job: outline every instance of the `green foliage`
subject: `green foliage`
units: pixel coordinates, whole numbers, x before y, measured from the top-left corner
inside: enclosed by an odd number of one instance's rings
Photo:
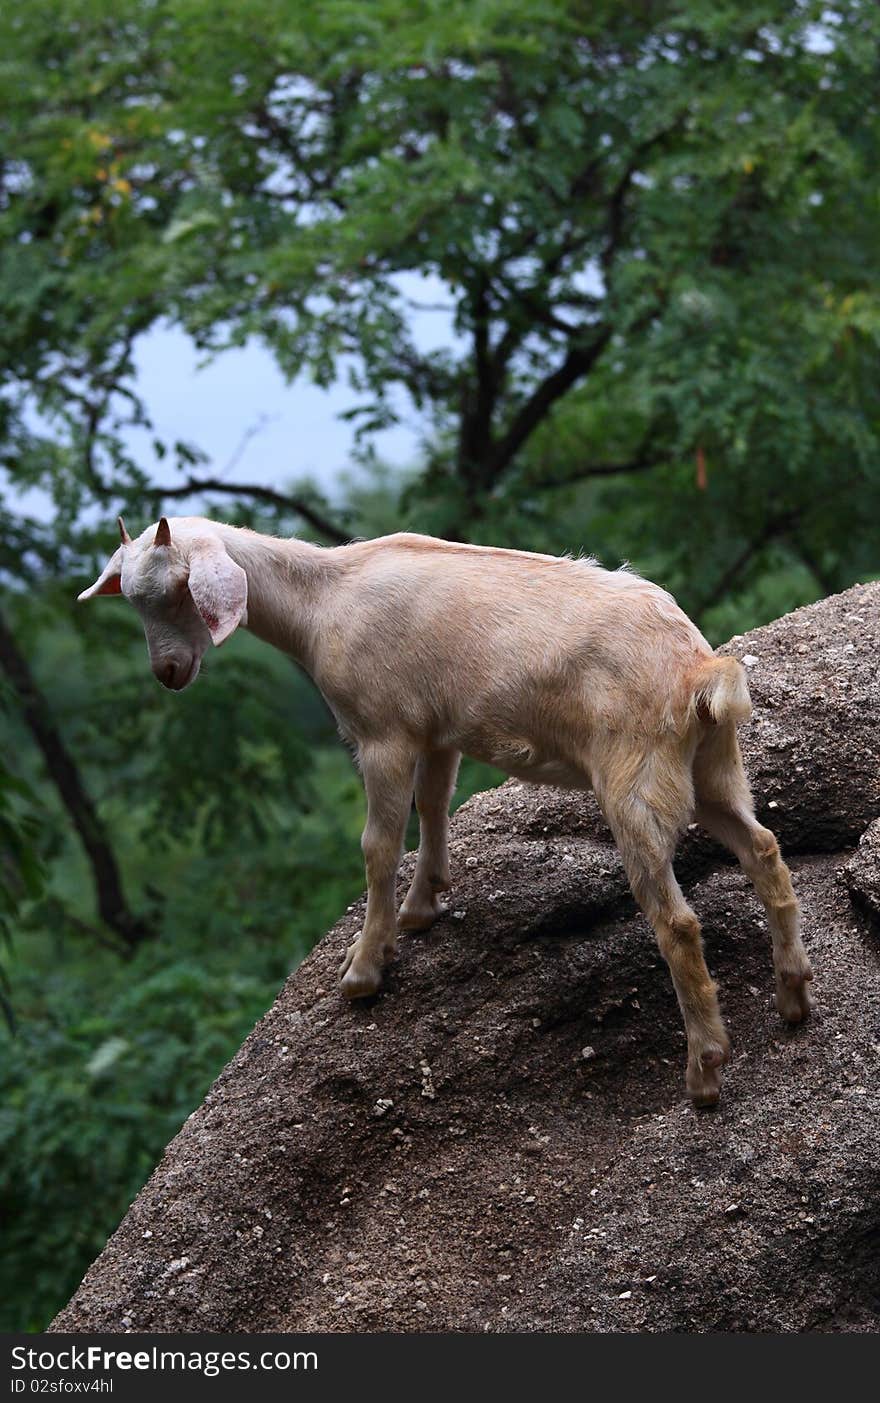
[[[141,505],[149,473],[132,461],[125,426],[149,423],[131,376],[134,339],[164,317],[182,325],[209,351],[259,337],[287,372],[328,384],[344,365],[362,399],[355,413],[365,437],[415,406],[426,425],[426,463],[411,490],[412,516],[448,534],[482,534],[533,506],[530,487],[552,494],[546,513],[571,515],[549,480],[576,476],[603,484],[605,466],[624,471],[629,503],[646,497],[624,553],[639,560],[662,495],[677,558],[670,573],[696,608],[713,608],[712,585],[747,587],[777,547],[826,586],[846,582],[869,554],[877,483],[878,193],[880,113],[875,72],[880,13],[868,0],[757,0],[745,7],[679,0],[643,7],[575,0],[452,0],[442,5],[338,0],[307,10],[274,0],[218,8],[197,0],[123,0],[109,13],[103,0],[38,0],[0,16],[0,89],[10,162],[0,212],[5,315],[0,356],[10,375],[7,468],[16,482],[42,485],[56,500],[66,536],[89,500]],[[412,274],[439,282],[455,316],[456,344],[425,352],[413,338]],[[845,473],[845,489],[867,497],[856,528],[823,508]],[[155,441],[154,454],[189,471],[200,459],[191,445]],[[566,534],[602,550],[581,511]],[[55,440],[34,430],[33,405],[53,424]],[[698,455],[710,485],[702,498],[694,482]],[[641,477],[646,461],[669,471]]]
[[[19,912],[24,901],[36,899],[42,892],[45,874],[37,849],[39,820],[32,791],[22,780],[13,775],[4,762],[0,759],[0,856],[3,880],[0,884],[0,940],[8,942],[11,937],[12,922]]]
[[[36,901],[44,890],[45,870],[38,848],[39,820],[32,789],[10,771],[0,758],[0,948],[11,948],[13,928],[26,901]],[[9,995],[9,985],[5,970],[0,963],[0,1009],[10,1029],[16,1026]]]
[[[362,788],[319,700],[289,662],[238,635],[192,693],[169,700],[148,675],[137,617],[109,600],[78,611],[72,599],[105,559],[117,510],[141,525],[186,496],[239,523],[284,534],[306,527],[323,541],[405,527],[531,549],[589,551],[611,566],[624,558],[673,589],[713,641],[878,570],[875,521],[880,507],[880,253],[876,172],[880,160],[879,9],[867,0],[663,1],[649,6],[575,0],[379,0],[300,6],[285,1],[35,0],[0,12],[0,369],[0,567],[10,625],[86,803],[76,810],[39,742],[27,681],[6,647],[10,705],[0,711],[0,967],[20,1031],[3,1034],[0,1205],[5,1227],[0,1286],[6,1328],[41,1326],[66,1297],[163,1147],[294,963],[361,889]],[[311,484],[268,483],[233,495],[195,445],[158,435],[134,375],[137,340],[162,323],[184,328],[207,355],[258,338],[286,373],[327,385],[344,372],[354,388],[360,449],[334,509]],[[423,453],[406,474],[391,473],[372,457],[372,435],[403,413],[419,416]],[[125,943],[126,920],[110,929],[95,898],[108,857],[119,869],[120,898],[154,936]],[[419,345],[414,314],[422,290],[449,306],[456,335],[436,350]],[[466,764],[459,797],[499,776]],[[22,512],[18,493],[42,492],[37,516]]]
[[[165,902],[159,938],[143,945],[129,963],[59,923],[48,927],[38,911],[24,924],[5,960],[18,1031],[0,1033],[0,1215],[4,1224],[0,1279],[0,1329],[42,1329],[73,1289],[171,1138],[275,994],[284,977],[362,888],[359,837],[364,807],[362,790],[345,753],[336,748],[320,753],[305,807],[286,811],[286,823],[261,845],[239,845],[210,854],[197,844],[170,853],[160,874]],[[150,862],[135,846],[121,852],[132,877],[157,879]]]
[[[51,949],[29,948],[27,965],[13,973],[20,1030],[15,1038],[0,1033],[0,1193],[4,1225],[4,1247],[0,1276],[0,1329],[41,1329],[77,1283],[87,1263],[96,1255],[170,1139],[274,993],[280,972],[258,950],[251,953],[249,974],[220,946],[207,954],[196,939],[169,962],[167,952],[155,946],[139,955],[136,971],[111,955],[60,958]]]

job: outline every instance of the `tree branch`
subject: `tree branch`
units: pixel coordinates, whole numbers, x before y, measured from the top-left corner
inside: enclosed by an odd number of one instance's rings
[[[135,916],[127,902],[119,869],[108,833],[86,788],[78,767],[55,724],[48,702],[39,688],[27,662],[5,621],[0,614],[0,665],[18,698],[23,718],[44,758],[49,775],[74,826],[91,867],[97,905],[102,921],[122,939],[124,947],[130,954],[141,941],[155,934],[141,917]]]
[[[805,540],[801,534],[796,534],[791,541],[795,550],[826,596],[835,592],[839,587],[833,573],[824,568],[819,557]]]
[[[685,108],[670,125],[661,129],[645,140],[635,149],[620,178],[609,195],[606,241],[600,259],[606,284],[609,279],[613,262],[621,242],[626,211],[626,197],[645,156],[650,151],[679,129],[685,120],[689,109]]]
[[[477,484],[491,443],[492,418],[496,401],[499,382],[497,370],[490,351],[490,285],[485,273],[479,273],[472,295],[473,319],[473,349],[475,380],[475,393],[471,392],[470,382],[466,381],[463,389],[458,452],[458,470],[472,487]]]
[[[455,378],[445,367],[432,362],[428,356],[421,355],[412,347],[403,347],[396,350],[392,374],[404,384],[417,406],[421,406],[425,398],[441,400],[453,393],[455,386]]]
[[[352,534],[347,532],[302,498],[279,492],[273,489],[255,484],[231,483],[215,478],[197,479],[190,477],[177,486],[147,485],[143,491],[153,498],[180,499],[211,492],[217,492],[235,496],[246,496],[300,516],[316,531],[334,544],[346,544],[352,540]]]
[[[292,160],[295,171],[305,182],[309,196],[313,199],[326,199],[339,211],[345,210],[345,205],[334,192],[332,179],[329,175],[320,176],[311,168],[299,142],[288,126],[270,111],[266,103],[259,103],[252,115],[265,137],[273,141]],[[285,196],[290,199],[292,191]]]
[[[759,552],[774,540],[784,536],[797,524],[802,513],[797,509],[790,509],[768,520],[759,534],[743,548],[740,553],[723,572],[713,587],[691,614],[697,622],[702,615],[720,601]]]
[[[557,370],[545,379],[518,411],[507,431],[495,446],[488,465],[486,486],[491,486],[506,469],[516,454],[557,401],[580,379],[589,372],[602,353],[611,337],[611,327],[602,327],[591,345],[572,347]]]
[[[669,456],[652,457],[639,457],[623,463],[603,463],[593,464],[567,476],[545,477],[527,484],[529,491],[540,491],[564,488],[591,479],[623,475],[628,473],[647,472],[661,466],[669,461]]]

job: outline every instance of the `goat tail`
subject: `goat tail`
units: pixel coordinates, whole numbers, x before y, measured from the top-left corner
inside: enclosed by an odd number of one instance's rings
[[[693,687],[693,703],[697,717],[702,721],[716,724],[745,721],[750,718],[752,709],[745,670],[739,660],[733,657],[708,657],[700,664]]]

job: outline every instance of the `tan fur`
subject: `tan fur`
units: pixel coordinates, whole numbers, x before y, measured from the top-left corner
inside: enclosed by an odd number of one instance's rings
[[[736,659],[714,657],[704,637],[665,591],[627,570],[608,572],[593,562],[455,543],[404,533],[327,550],[296,540],[278,540],[198,518],[179,518],[123,543],[87,597],[120,587],[142,613],[155,675],[177,691],[195,679],[205,648],[224,639],[239,623],[296,658],[310,672],[359,757],[369,805],[363,844],[369,896],[363,930],[342,964],[342,988],[350,998],[374,994],[396,946],[396,927],[425,928],[443,912],[438,893],[450,885],[447,837],[448,808],[462,751],[524,780],[594,790],[619,847],[633,890],[651,923],[672,975],[688,1034],[688,1090],[699,1105],[716,1101],[729,1045],[702,950],[699,924],[676,882],[671,863],[677,837],[693,815],[734,851],[763,899],[772,934],[779,1010],[794,1022],[808,1012],[810,968],[799,936],[797,903],[774,837],[756,823],[733,724],[750,712],[745,674]],[[414,879],[398,915],[395,909],[397,873],[413,794],[420,817],[421,841]]]
[[[699,718],[719,724],[726,721],[747,721],[751,714],[751,704],[743,667],[736,659],[729,657],[714,657],[701,663],[695,682],[694,695],[695,708]]]

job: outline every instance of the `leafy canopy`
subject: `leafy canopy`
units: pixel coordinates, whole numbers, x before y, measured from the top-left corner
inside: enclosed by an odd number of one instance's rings
[[[306,372],[325,385],[344,368],[361,396],[356,414],[366,438],[410,402],[424,413],[426,466],[411,500],[424,523],[440,530],[491,533],[493,504],[508,496],[526,504],[570,477],[684,466],[667,498],[680,504],[686,483],[709,481],[714,553],[735,564],[735,546],[756,539],[755,511],[787,537],[798,525],[817,559],[830,551],[817,512],[844,469],[850,489],[876,493],[877,204],[879,12],[863,0],[718,5],[715,0],[629,5],[552,0],[538,9],[524,0],[379,0],[305,7],[263,0],[216,8],[196,0],[123,0],[111,9],[98,0],[38,1],[0,18],[6,149],[1,289],[7,311],[0,349],[20,396],[7,399],[9,471],[48,488],[69,519],[93,497],[143,503],[145,472],[132,464],[120,424],[148,419],[132,380],[131,345],[150,325],[171,318],[208,351],[259,337],[291,377]],[[426,351],[412,330],[418,287],[440,288],[454,318],[454,343]],[[27,396],[67,426],[68,449],[34,439],[21,408]],[[154,443],[157,460],[171,450],[187,472],[198,462],[191,445]],[[568,455],[554,447],[561,416],[576,426]],[[732,516],[732,543],[717,524],[719,504]]]

